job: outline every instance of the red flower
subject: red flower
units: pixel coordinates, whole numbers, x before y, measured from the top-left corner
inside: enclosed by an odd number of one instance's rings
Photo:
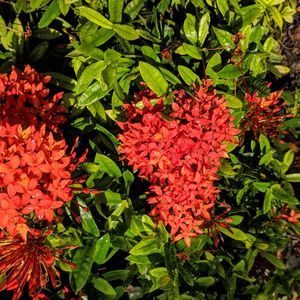
[[[0,74],[0,113],[2,121],[7,119],[10,125],[16,124],[29,125],[41,125],[40,122],[46,123],[48,127],[56,131],[58,130],[57,124],[58,125],[66,121],[66,117],[61,114],[66,110],[63,107],[58,105],[58,101],[62,98],[63,94],[62,92],[57,94],[50,98],[49,95],[49,89],[45,88],[45,84],[51,80],[51,76],[45,76],[38,73],[28,65],[27,65],[22,73],[14,67],[9,75],[5,74]]]
[[[170,117],[163,117],[167,110],[163,103],[163,99],[156,99],[157,105],[153,106],[150,102],[155,100],[155,94],[148,90],[142,92],[136,97],[136,101],[141,100],[145,106],[142,110],[134,104],[127,104],[123,107],[127,110],[128,121],[118,125],[125,131],[118,138],[123,144],[118,148],[123,160],[127,159],[129,165],[133,166],[134,171],[138,170],[141,177],[148,178],[152,185],[150,189],[155,195],[148,199],[149,204],[155,204],[150,214],[158,220],[163,221],[164,225],[170,227],[174,242],[183,238],[189,247],[190,238],[202,233],[201,228],[210,220],[219,190],[214,186],[213,182],[218,179],[217,172],[220,165],[219,158],[226,157],[226,142],[235,142],[234,135],[238,134],[239,130],[235,129],[232,123],[233,119],[230,115],[223,97],[217,96],[215,92],[207,90],[211,82],[207,81],[191,96],[182,90],[173,92],[177,99],[172,103]]]
[[[55,263],[62,250],[57,250],[50,247],[45,244],[45,240],[47,236],[40,231],[31,229],[27,241],[25,241],[17,237],[5,237],[0,240],[0,278],[4,279],[0,283],[0,291],[7,290],[13,290],[13,295],[12,300],[16,300],[20,298],[26,284],[28,284],[29,294],[34,299],[45,299],[45,295],[40,293],[41,289],[46,287],[49,280],[55,289],[57,285],[57,279],[59,279],[59,273],[55,267]],[[64,262],[68,263],[71,267],[75,267],[74,265],[60,258]]]
[[[249,110],[241,122],[242,134],[243,136],[249,128],[253,132],[255,139],[258,139],[260,134],[263,134],[271,138],[275,139],[279,139],[280,135],[287,133],[281,129],[280,129],[285,119],[293,115],[288,114],[284,114],[283,109],[287,102],[281,101],[280,98],[282,91],[278,92],[272,92],[269,96],[260,98],[257,92],[253,94],[246,94],[245,98],[249,104]]]

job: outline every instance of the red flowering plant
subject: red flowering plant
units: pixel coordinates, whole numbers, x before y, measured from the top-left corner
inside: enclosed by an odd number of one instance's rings
[[[57,211],[73,199],[73,192],[72,185],[74,181],[72,174],[78,164],[84,160],[84,155],[75,162],[76,154],[73,148],[68,155],[67,150],[67,144],[58,125],[65,122],[64,108],[57,103],[63,97],[61,92],[49,98],[49,89],[45,88],[44,84],[50,81],[50,77],[39,74],[28,65],[22,73],[14,67],[9,75],[4,74],[0,75],[0,112],[1,116],[0,125],[0,212],[1,216],[0,221],[0,277],[4,278],[0,285],[0,290],[14,290],[13,299],[19,299],[26,283],[28,282],[29,294],[35,298],[38,290],[46,286],[49,274],[53,286],[55,287],[55,278],[60,275],[54,266],[57,256],[56,251],[45,244],[46,237],[52,233],[48,230],[44,233],[34,228],[44,228],[55,223]]]
[[[156,95],[151,90],[144,90],[137,95],[134,103],[124,105],[127,115],[127,121],[118,123],[124,132],[117,137],[123,144],[118,148],[122,159],[127,159],[129,164],[133,167],[134,171],[138,170],[140,177],[147,178],[151,182],[150,190],[153,194],[147,201],[154,206],[149,214],[157,220],[161,220],[165,226],[169,227],[174,241],[184,239],[186,245],[190,247],[191,237],[196,237],[203,232],[204,228],[208,227],[215,213],[214,209],[218,202],[217,197],[220,190],[215,186],[215,182],[218,178],[217,172],[221,164],[219,159],[227,157],[226,149],[229,142],[236,142],[235,135],[239,134],[239,130],[234,128],[229,110],[223,97],[218,96],[215,91],[209,91],[210,81],[205,81],[192,95],[181,89],[174,92],[175,100],[171,105],[171,112],[167,115],[167,107],[164,103],[164,98],[156,99]],[[136,103],[141,100],[144,108],[139,108]],[[157,102],[156,106],[151,103],[155,98]]]

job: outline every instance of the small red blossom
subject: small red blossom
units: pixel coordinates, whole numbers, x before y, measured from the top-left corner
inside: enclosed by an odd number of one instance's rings
[[[55,267],[56,260],[61,260],[66,263],[68,263],[71,267],[75,267],[74,265],[60,258],[61,250],[54,249],[44,243],[47,235],[38,230],[30,230],[27,241],[25,241],[18,237],[7,237],[0,239],[0,275],[3,279],[0,284],[0,291],[7,290],[13,290],[13,295],[12,300],[16,300],[20,298],[26,284],[28,284],[29,295],[34,299],[48,299],[40,290],[46,287],[49,280],[55,289],[57,286],[57,281],[59,278],[59,273]]]
[[[189,247],[191,237],[196,237],[202,233],[202,229],[211,218],[219,191],[214,185],[214,181],[218,179],[217,172],[220,166],[220,158],[227,157],[226,150],[227,142],[236,142],[234,136],[240,132],[233,127],[233,121],[225,102],[224,97],[218,97],[214,91],[209,91],[210,81],[206,81],[199,89],[195,89],[195,95],[190,95],[182,90],[174,92],[176,99],[171,106],[171,112],[167,118],[163,117],[166,111],[163,98],[157,99],[155,94],[151,91],[147,90],[140,92],[136,97],[135,102],[142,101],[144,108],[138,108],[135,103],[124,105],[127,115],[127,121],[118,123],[124,132],[117,137],[123,144],[118,148],[122,159],[128,160],[128,164],[132,166],[134,171],[138,171],[140,177],[147,178],[151,182],[150,190],[155,195],[147,199],[149,203],[155,205],[149,215],[163,222],[165,226],[169,226],[174,242],[183,239]],[[153,101],[157,101],[157,105],[152,105]]]
[[[281,128],[285,119],[293,115],[283,113],[284,106],[288,103],[285,101],[281,101],[280,98],[282,91],[277,92],[272,92],[269,96],[265,97],[259,97],[257,92],[253,94],[246,94],[245,98],[249,105],[249,110],[243,119],[241,123],[242,133],[243,136],[247,130],[252,130],[255,139],[258,139],[260,134],[263,134],[271,138],[275,139],[279,139],[281,135],[287,133],[281,129]]]
[[[58,125],[65,122],[66,118],[63,114],[65,111],[64,107],[57,104],[64,94],[61,92],[51,97],[49,97],[50,90],[44,86],[51,80],[51,76],[45,76],[36,72],[34,69],[27,65],[22,73],[17,68],[13,67],[10,74],[0,74],[0,112],[1,120],[9,121],[11,125],[16,124],[41,126],[41,122],[47,124],[47,127],[55,131],[58,131]]]
[[[283,210],[282,214],[275,217],[275,219],[284,219],[291,223],[298,224],[299,224],[300,217],[300,213],[298,213],[293,209],[288,209],[286,206]]]

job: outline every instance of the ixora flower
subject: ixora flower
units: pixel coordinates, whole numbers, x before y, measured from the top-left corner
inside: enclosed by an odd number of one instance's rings
[[[281,129],[281,128],[285,119],[293,115],[288,114],[284,114],[283,109],[287,102],[280,99],[282,91],[278,92],[272,92],[269,96],[265,97],[259,97],[257,91],[253,94],[246,94],[245,98],[249,105],[249,110],[246,114],[241,123],[242,133],[242,137],[248,129],[252,130],[255,139],[258,139],[260,134],[263,134],[271,138],[275,139],[279,139],[282,134],[287,133]]]
[[[205,81],[203,85],[191,95],[182,90],[174,92],[175,100],[170,107],[165,107],[163,98],[156,99],[156,95],[148,90],[142,91],[136,96],[135,103],[124,105],[127,115],[127,121],[118,123],[124,132],[117,137],[123,143],[118,149],[121,155],[121,159],[127,159],[129,165],[133,166],[134,171],[138,170],[140,177],[149,179],[151,185],[150,190],[155,195],[147,199],[149,203],[155,205],[149,214],[170,228],[174,241],[183,239],[189,247],[191,237],[196,237],[209,222],[214,209],[219,191],[214,185],[214,181],[218,179],[217,172],[220,165],[220,158],[227,158],[226,149],[229,142],[236,142],[235,136],[240,131],[234,128],[230,114],[223,97],[218,97],[214,91],[209,91],[210,81]],[[136,102],[143,102],[143,108],[138,108]],[[152,105],[154,101],[158,105]]]
[[[74,268],[75,266],[71,263],[60,258],[61,250],[54,249],[44,243],[50,232],[49,231],[43,232],[32,228],[29,233],[26,241],[25,241],[19,237],[7,237],[0,239],[0,291],[6,290],[13,291],[12,300],[17,300],[22,296],[23,290],[26,284],[28,284],[29,295],[34,299],[44,299],[48,298],[44,294],[39,292],[46,286],[49,280],[55,289],[60,276],[59,273],[55,267],[55,261],[60,260]]]
[[[26,216],[33,213],[37,220],[45,220],[49,223],[54,219],[54,210],[59,208],[69,201],[73,198],[72,189],[70,186],[73,182],[71,178],[73,172],[77,165],[73,162],[75,158],[75,153],[66,154],[67,145],[65,140],[61,138],[57,141],[51,132],[47,132],[44,124],[39,130],[34,126],[30,126],[25,129],[20,125],[9,126],[8,122],[0,125],[0,193],[0,214],[6,217],[0,219],[0,229],[7,229],[12,236],[17,233],[15,224],[24,223]],[[85,158],[81,158],[80,162]]]
[[[0,74],[0,200],[0,213],[2,217],[0,221],[0,238],[8,234],[12,236],[19,234],[25,239],[26,233],[29,229],[29,220],[34,222],[45,221],[49,224],[54,220],[54,211],[60,208],[67,202],[72,200],[73,196],[71,185],[74,181],[71,176],[78,164],[84,160],[85,154],[75,162],[75,156],[74,147],[68,155],[67,150],[67,144],[61,132],[57,126],[67,120],[61,113],[65,110],[58,104],[58,100],[62,97],[62,93],[57,94],[50,99],[49,90],[43,86],[52,78],[40,75],[28,65],[22,73],[14,67],[10,75]]]
[[[65,110],[63,106],[58,105],[59,100],[63,97],[63,91],[51,97],[49,97],[50,90],[44,86],[51,80],[51,76],[45,76],[36,72],[34,69],[27,65],[23,72],[13,67],[10,74],[0,74],[0,110],[1,120],[8,119],[10,124],[35,125],[40,126],[41,122],[47,123],[47,127],[57,132],[58,128],[57,125],[64,123],[66,121],[66,117],[62,114]]]

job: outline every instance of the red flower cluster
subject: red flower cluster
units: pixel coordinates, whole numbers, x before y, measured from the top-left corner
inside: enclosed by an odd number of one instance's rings
[[[2,280],[0,283],[0,291],[7,290],[13,290],[14,292],[12,300],[16,300],[20,298],[22,294],[25,285],[28,283],[29,291],[29,295],[34,299],[48,299],[44,294],[40,293],[40,289],[47,286],[46,285],[50,277],[52,285],[56,288],[59,277],[59,273],[53,264],[60,254],[62,250],[56,250],[44,244],[48,233],[44,234],[40,231],[31,229],[26,242],[18,237],[5,237],[0,240],[0,277]],[[64,262],[74,268],[73,264],[61,259]]]
[[[136,97],[136,101],[143,101],[144,108],[140,109],[134,103],[123,105],[127,113],[128,121],[118,124],[125,132],[118,137],[123,144],[118,148],[123,160],[127,158],[129,165],[133,166],[134,171],[138,170],[141,177],[148,178],[152,185],[150,189],[155,195],[148,199],[149,203],[155,205],[150,214],[170,227],[174,242],[183,239],[188,246],[190,245],[190,237],[195,237],[202,232],[201,228],[205,226],[211,219],[212,211],[216,203],[216,198],[219,191],[214,185],[214,181],[218,179],[217,172],[220,165],[220,158],[227,157],[226,150],[227,145],[224,141],[235,142],[234,136],[240,132],[233,127],[232,120],[225,102],[224,97],[218,97],[214,91],[209,91],[210,81],[206,81],[203,86],[196,90],[194,95],[190,95],[182,90],[174,92],[176,99],[169,108],[164,105],[163,98],[158,99],[156,107],[151,104],[156,97],[154,93],[148,90],[140,92]]]
[[[73,198],[71,185],[74,181],[71,177],[73,172],[84,156],[74,162],[75,157],[74,148],[67,154],[67,144],[58,126],[67,119],[62,114],[65,109],[57,104],[63,94],[59,93],[50,98],[48,89],[43,85],[50,81],[50,77],[39,74],[28,65],[22,73],[14,68],[9,75],[4,74],[0,75],[0,213],[0,276],[2,280],[0,284],[0,290],[14,290],[13,299],[19,298],[26,283],[28,283],[29,293],[34,299],[46,299],[45,295],[37,291],[46,286],[49,276],[54,287],[59,274],[54,265],[58,253],[44,244],[46,237],[42,232],[31,228],[41,226],[40,221],[46,221],[49,225],[54,219],[55,211]]]
[[[62,98],[63,92],[58,93],[49,99],[49,89],[43,86],[51,80],[51,76],[44,76],[38,73],[28,65],[25,68],[23,72],[21,72],[14,67],[9,75],[5,74],[0,74],[0,107],[1,123],[5,120],[11,125],[16,124],[22,124],[22,126],[27,126],[31,125],[40,126],[41,122],[46,123],[48,128],[57,131],[58,129],[57,125],[64,123],[67,118],[61,114],[65,111],[64,107],[57,105],[58,101]]]
[[[255,139],[258,139],[260,134],[263,134],[271,138],[275,139],[279,139],[281,134],[286,133],[280,129],[285,119],[291,116],[290,114],[285,114],[281,111],[287,103],[280,100],[281,92],[275,92],[271,93],[268,97],[258,97],[258,92],[257,92],[253,94],[246,94],[245,98],[249,105],[250,109],[245,116],[242,121],[241,126],[244,135],[246,131],[250,129],[253,132]]]

